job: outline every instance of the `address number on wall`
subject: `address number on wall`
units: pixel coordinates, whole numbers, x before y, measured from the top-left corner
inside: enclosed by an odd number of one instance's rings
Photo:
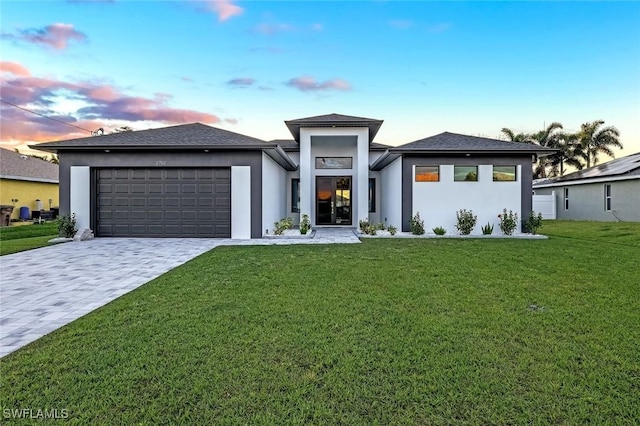
[[[157,162],[156,160],[156,166],[165,166],[167,162],[167,161],[162,160],[158,160]]]

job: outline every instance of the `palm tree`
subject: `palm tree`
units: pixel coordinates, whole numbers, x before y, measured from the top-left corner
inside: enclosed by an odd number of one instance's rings
[[[542,147],[557,149],[560,146],[562,138],[562,133],[559,131],[563,129],[562,123],[557,122],[553,122],[544,129],[534,134],[530,135],[531,139],[531,142]],[[541,178],[557,176],[558,174],[558,167],[560,163],[554,156],[558,154],[540,157],[534,167],[534,178]]]
[[[507,128],[502,128],[501,131],[508,139],[509,141],[516,142],[530,142],[530,136],[529,134],[521,133],[515,134],[511,129]]]
[[[600,154],[605,154],[615,159],[615,156],[611,147],[624,148],[619,139],[620,134],[617,128],[611,126],[600,128],[605,122],[602,120],[597,120],[592,122],[588,122],[581,125],[581,130],[577,135],[578,140],[576,146],[577,155],[584,159],[587,168],[598,164]]]
[[[559,168],[559,176],[564,176],[564,164],[572,166],[579,170],[583,169],[583,165],[580,160],[579,149],[577,149],[578,134],[570,134],[562,132],[557,134],[557,140],[554,147],[560,151],[549,156],[552,169],[551,176],[558,176],[558,166]]]

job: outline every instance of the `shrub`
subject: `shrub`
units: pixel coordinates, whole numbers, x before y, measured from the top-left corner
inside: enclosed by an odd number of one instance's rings
[[[530,211],[528,217],[524,224],[527,231],[534,235],[537,234],[537,230],[542,226],[542,222],[543,218],[541,212],[536,215],[534,211]]]
[[[391,225],[389,225],[387,229],[388,231],[391,235],[395,235],[397,232],[397,228]]]
[[[487,225],[481,227],[481,228],[483,235],[491,235],[493,232],[494,226],[488,223],[487,224]]]
[[[359,220],[359,228],[361,232],[365,233],[365,229],[369,227],[369,223],[368,219],[361,219],[363,220]]]
[[[440,226],[437,227],[432,229],[432,230],[436,235],[440,235],[441,236],[446,234],[446,229]]]
[[[311,224],[309,216],[306,214],[302,214],[302,219],[300,223],[300,233],[304,235],[311,229]]]
[[[417,212],[413,217],[409,219],[410,231],[412,234],[417,235],[421,235],[425,233],[424,226],[424,222],[420,217],[419,212]]]
[[[274,223],[274,227],[275,227],[274,233],[277,235],[282,235],[284,231],[292,228],[293,224],[293,220],[290,216],[286,218],[282,219],[279,221]]]
[[[457,220],[456,227],[461,235],[469,235],[472,231],[476,224],[477,220],[477,216],[475,216],[471,210],[461,209],[456,214]]]
[[[518,217],[517,213],[513,213],[510,209],[508,213],[506,209],[507,208],[503,209],[503,213],[498,215],[500,222],[499,226],[504,235],[512,235],[517,227]]]
[[[58,219],[58,233],[60,237],[69,238],[73,238],[77,231],[76,220],[76,216],[74,212],[73,214],[69,215],[60,216]]]

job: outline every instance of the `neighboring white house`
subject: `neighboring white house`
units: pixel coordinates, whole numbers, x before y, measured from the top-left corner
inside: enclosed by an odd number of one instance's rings
[[[555,151],[535,145],[462,135],[448,132],[395,147],[374,143],[382,120],[334,114],[285,121],[293,139],[265,141],[198,123],[33,145],[33,149],[59,153],[61,213],[76,213],[80,227],[92,228],[98,236],[260,238],[280,219],[289,216],[298,224],[302,214],[309,215],[313,226],[354,227],[363,219],[408,230],[409,219],[419,211],[427,230],[440,225],[454,231],[457,209],[471,209],[478,217],[478,224],[498,223],[497,215],[506,207],[523,218],[531,209],[532,160]]]
[[[559,178],[539,180],[533,184],[533,189],[536,196],[555,194],[556,208],[556,218],[561,219],[607,221],[640,221],[640,153],[636,153],[589,168],[571,173]]]

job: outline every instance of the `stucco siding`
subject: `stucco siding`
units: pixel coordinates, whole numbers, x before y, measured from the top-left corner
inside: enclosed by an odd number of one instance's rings
[[[262,182],[262,193],[263,205],[262,220],[263,226],[262,233],[268,229],[271,234],[273,231],[273,224],[286,216],[286,202],[287,186],[286,171],[264,153],[263,155],[263,163],[262,171],[263,175]]]
[[[480,227],[489,223],[494,225],[494,232],[500,232],[497,226],[499,220],[497,216],[506,208],[518,214],[519,222],[516,232],[520,232],[522,219],[531,211],[532,205],[531,178],[531,160],[529,156],[479,157],[456,157],[417,156],[404,158],[402,174],[403,188],[403,231],[409,231],[408,220],[418,212],[425,223],[425,231],[430,232],[434,227],[443,226],[449,233],[455,233],[456,212],[461,209],[472,210],[477,217],[477,223],[473,233],[481,234]],[[415,182],[415,166],[440,166],[440,180],[436,182]],[[478,166],[478,182],[455,182],[453,174],[455,165],[462,166]],[[517,182],[494,182],[492,168],[494,166],[517,166]]]
[[[402,159],[398,158],[386,167],[380,173],[380,220],[387,226],[392,225],[399,229],[402,229]]]
[[[19,212],[21,206],[27,206],[32,213],[36,208],[36,200],[42,201],[43,207],[46,211],[51,207],[59,207],[59,185],[55,183],[34,182],[8,179],[0,179],[0,204],[5,205],[13,205],[11,199],[18,199],[10,219],[19,219]],[[51,205],[48,201],[51,200]]]

